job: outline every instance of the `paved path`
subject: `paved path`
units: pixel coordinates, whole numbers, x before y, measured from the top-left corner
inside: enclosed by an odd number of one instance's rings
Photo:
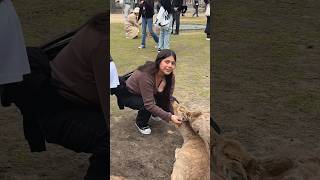
[[[180,24],[180,28],[178,29],[183,30],[204,30],[206,26],[205,25],[191,24]],[[172,29],[175,29],[175,25],[174,28]]]

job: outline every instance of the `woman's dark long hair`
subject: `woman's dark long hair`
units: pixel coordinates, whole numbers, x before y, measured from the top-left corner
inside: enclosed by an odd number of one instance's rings
[[[146,72],[150,74],[154,74],[158,72],[159,70],[160,65],[161,61],[168,57],[173,56],[175,61],[176,61],[176,53],[173,51],[169,49],[163,49],[158,53],[156,58],[154,62],[150,61],[148,61],[143,65],[139,66],[137,69],[143,72]],[[172,75],[172,74],[173,73],[169,74]],[[168,75],[167,75],[165,76],[170,76]]]
[[[97,14],[90,19],[88,20],[87,25],[88,25],[92,27],[95,29],[100,32],[106,33],[107,31],[107,27],[109,23],[108,20],[109,20],[108,15],[107,13],[100,13],[98,14]]]
[[[172,14],[173,10],[173,8],[171,4],[171,1],[169,0],[160,0],[161,7],[162,5],[164,9],[170,14]]]

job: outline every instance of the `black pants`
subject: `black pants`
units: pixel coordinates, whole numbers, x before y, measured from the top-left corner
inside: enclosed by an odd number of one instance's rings
[[[44,132],[46,138],[48,142],[58,144],[77,152],[83,152],[92,154],[89,160],[89,167],[85,178],[86,180],[103,179],[107,179],[107,174],[110,174],[106,171],[109,169],[108,164],[109,155],[107,145],[107,133],[105,121],[103,114],[101,112],[84,108],[71,108],[51,115],[50,117],[48,116],[42,119],[40,123]]]
[[[138,114],[136,118],[136,122],[139,127],[143,127],[147,126],[151,115],[153,114],[144,108],[143,97],[142,99],[141,95],[137,95],[130,93],[127,89],[126,92],[123,96],[122,98],[122,102],[126,108],[127,107],[128,107],[135,110],[138,110]],[[157,94],[155,97],[156,104],[164,110],[168,112],[170,112],[169,108],[162,105],[161,100],[164,98],[162,94]]]
[[[76,152],[83,152],[92,154],[89,160],[89,167],[84,180],[94,180],[99,179],[106,180],[109,173],[109,149],[107,146],[107,128],[106,121],[102,112],[100,109],[95,108],[73,103],[61,96],[56,92],[53,89],[50,94],[50,109],[45,110],[43,109],[39,115],[38,121],[43,132],[46,138],[47,142],[61,145]]]
[[[7,101],[15,103],[17,107],[21,110],[23,117],[24,130],[25,136],[28,141],[32,151],[41,151],[45,150],[44,139],[48,142],[57,144],[77,152],[91,153],[90,163],[85,180],[107,180],[109,172],[108,161],[109,163],[109,149],[107,143],[107,125],[103,113],[99,108],[86,106],[79,103],[74,103],[61,96],[51,85],[42,86],[40,90],[36,86],[20,83],[12,84],[6,86],[2,97],[1,98]]]
[[[193,17],[195,14],[198,18],[198,6],[195,5],[194,7],[195,11],[193,14]]]
[[[210,30],[211,32],[210,27],[210,16],[205,16],[207,17],[207,21],[205,31],[206,35],[207,33],[207,38],[210,38],[211,36]]]
[[[180,11],[174,11],[173,13],[173,17],[172,30],[174,25],[175,23],[176,25],[175,34],[179,34],[180,19]]]

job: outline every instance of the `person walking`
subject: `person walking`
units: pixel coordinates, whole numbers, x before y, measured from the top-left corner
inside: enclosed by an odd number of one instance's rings
[[[171,3],[173,7],[173,16],[172,31],[171,33],[173,34],[173,29],[174,23],[176,24],[175,31],[174,35],[178,35],[179,34],[180,20],[180,13],[182,8],[183,0],[172,0],[172,3]]]
[[[183,0],[183,2],[181,10],[181,15],[184,16],[184,15],[187,11],[187,7],[186,0]]]
[[[160,31],[158,47],[158,52],[159,52],[164,49],[170,49],[169,43],[170,41],[170,33],[172,30],[173,14],[172,16],[173,11],[170,0],[162,0],[160,1],[161,5],[159,12],[156,19],[156,25],[159,27]]]
[[[154,4],[153,0],[142,0],[140,6],[139,5],[140,10],[139,11],[138,22],[142,16],[142,36],[141,45],[137,48],[142,49],[146,47],[146,38],[147,36],[146,29],[148,26],[148,29],[152,37],[157,44],[158,44],[159,39],[157,35],[153,30],[153,22],[154,8]]]
[[[198,12],[199,5],[199,1],[198,0],[194,0],[194,6],[193,6],[195,10],[194,14],[193,12],[193,18],[196,14],[196,17],[199,17]]]

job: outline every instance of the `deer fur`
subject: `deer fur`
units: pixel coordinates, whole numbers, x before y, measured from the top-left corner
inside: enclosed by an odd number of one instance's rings
[[[112,176],[111,174],[110,179],[111,180],[125,180],[125,178],[121,176]]]
[[[181,148],[176,149],[175,154],[175,161],[172,174],[171,175],[171,180],[210,180],[210,159],[209,150],[207,142],[201,138],[197,132],[195,132],[191,125],[202,113],[196,112],[190,112],[184,107],[175,103],[174,104],[174,110],[176,115],[183,117],[183,121],[181,125],[177,128],[183,138],[183,144]]]

